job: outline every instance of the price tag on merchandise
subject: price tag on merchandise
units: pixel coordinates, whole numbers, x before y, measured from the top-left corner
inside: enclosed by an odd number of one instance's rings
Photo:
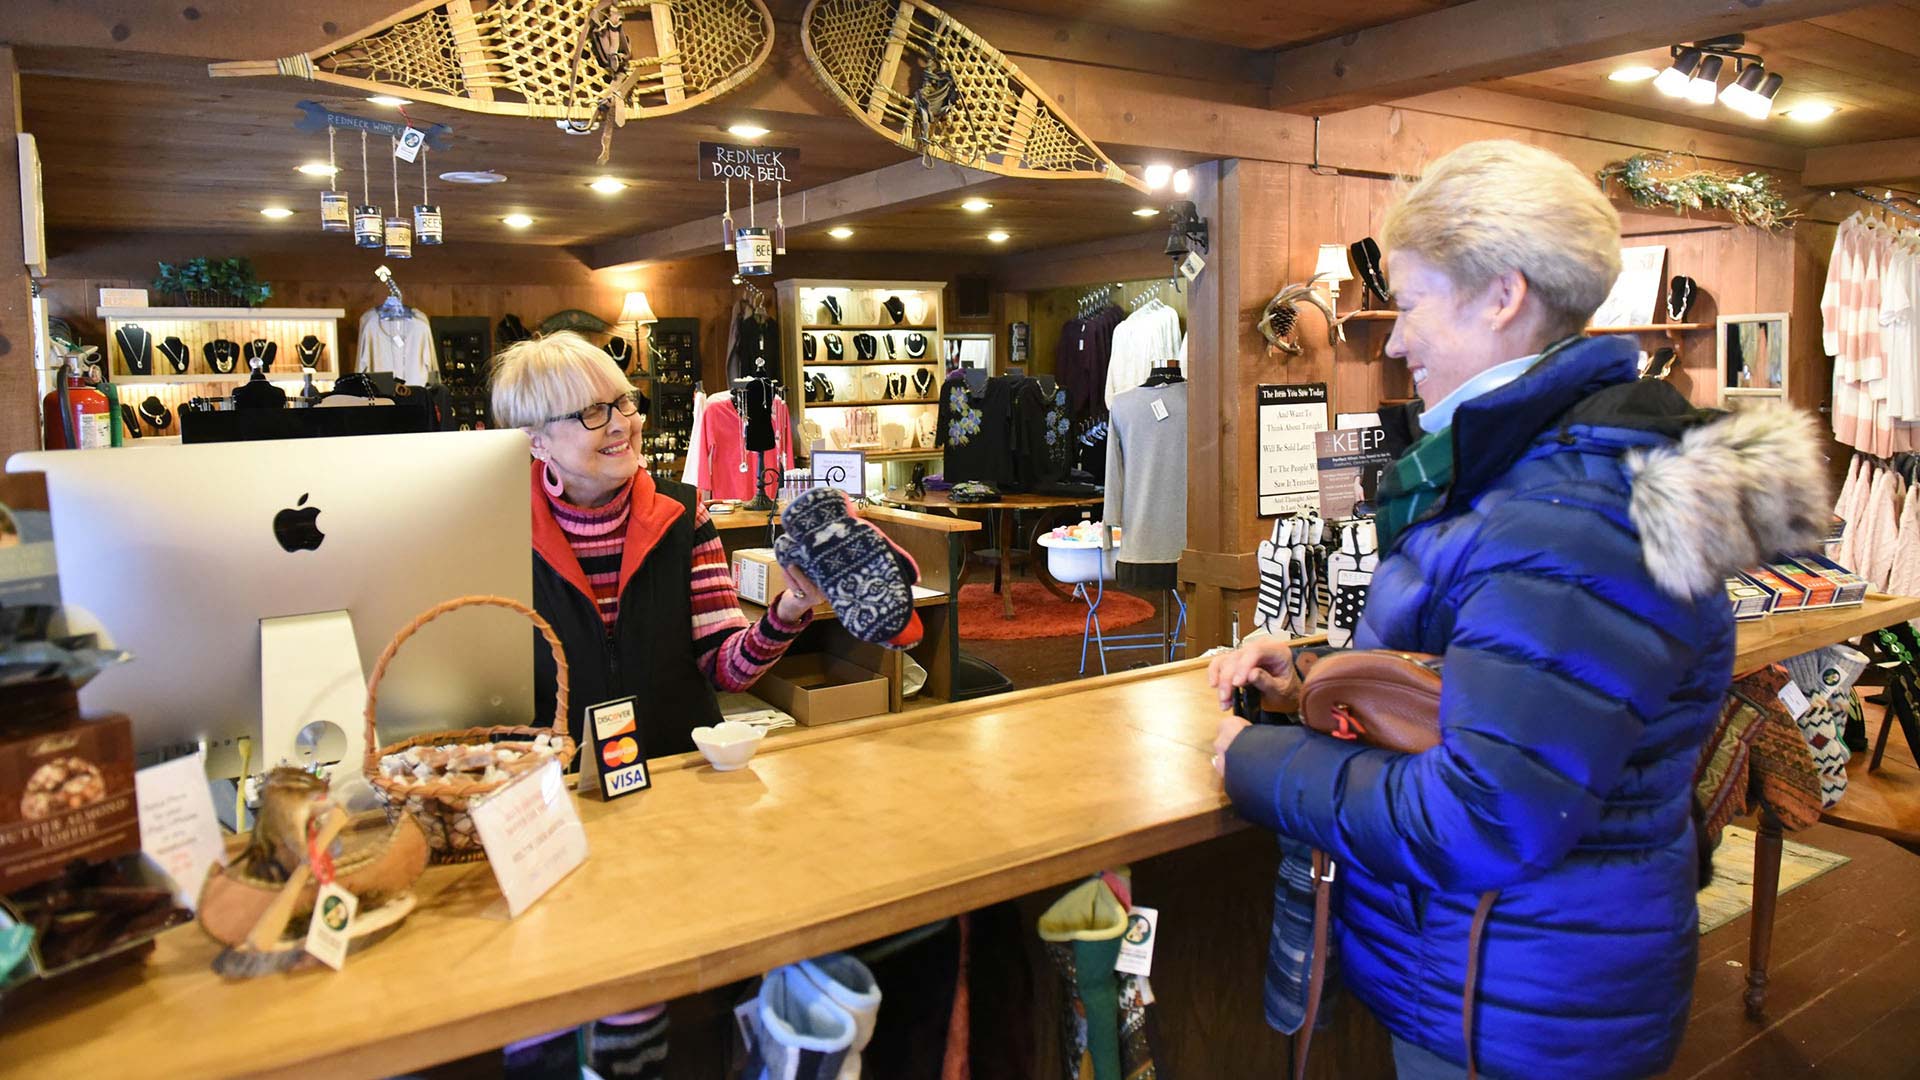
[[[1157,928],[1158,909],[1134,907],[1129,910],[1126,930],[1123,935],[1119,954],[1115,966],[1116,971],[1145,977],[1150,975]]]
[[[1205,268],[1206,263],[1197,252],[1189,252],[1186,257],[1179,265],[1179,273],[1189,282],[1193,282]]]
[[[1156,421],[1165,421],[1169,416],[1169,412],[1163,401],[1157,398],[1150,403],[1151,411]]]
[[[553,760],[517,778],[473,807],[470,813],[512,917],[516,917],[581,864],[587,855],[587,841],[558,760]]]
[[[395,142],[394,157],[411,164],[416,160],[425,142],[426,135],[423,131],[409,126]]]
[[[357,914],[357,898],[334,882],[328,882],[318,892],[314,911],[308,930],[305,947],[307,951],[335,970],[343,969],[350,945],[352,924]]]
[[[1788,681],[1779,693],[1778,697],[1794,720],[1798,720],[1806,713],[1811,706],[1811,702],[1794,682]]]

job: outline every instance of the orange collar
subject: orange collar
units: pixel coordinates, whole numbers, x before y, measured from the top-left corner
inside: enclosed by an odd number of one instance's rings
[[[685,509],[680,502],[659,492],[648,472],[642,468],[635,475],[622,557],[619,590],[622,594],[638,568]],[[532,485],[532,537],[534,552],[584,596],[593,597],[593,592],[566,535],[554,517],[543,484],[544,463],[535,460],[531,465]]]

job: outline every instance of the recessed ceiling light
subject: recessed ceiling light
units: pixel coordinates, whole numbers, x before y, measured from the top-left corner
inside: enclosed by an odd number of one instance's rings
[[[261,208],[260,213],[264,216],[275,219],[283,219],[292,216],[294,212],[293,210],[285,207],[275,206]]]
[[[836,239],[845,239],[851,237],[854,232],[851,228],[843,226],[837,226],[828,230],[828,235]]]
[[[987,233],[987,238],[990,242],[997,243],[1003,243],[1009,239],[1009,235],[1006,231],[997,230]]]
[[[529,215],[515,213],[504,216],[501,221],[510,228],[523,229],[532,225],[535,221]]]
[[[331,176],[339,170],[335,167],[326,163],[310,162],[298,166],[296,171],[308,176]]]
[[[982,198],[975,197],[967,199],[961,204],[961,208],[966,211],[975,213],[982,212],[992,207],[992,203]]]
[[[1152,207],[1142,207],[1132,211],[1132,215],[1140,217],[1154,217],[1160,215],[1160,210]]]
[[[1822,121],[1833,115],[1836,110],[1833,106],[1823,103],[1812,102],[1801,104],[1783,113],[1787,118],[1804,123],[1810,123]]]
[[[591,182],[588,186],[597,193],[610,195],[624,190],[629,186],[624,182],[612,176],[602,176]]]
[[[1166,186],[1171,178],[1172,172],[1171,166],[1163,164],[1154,164],[1146,167],[1144,175],[1145,182],[1150,190],[1157,190]]]
[[[411,100],[392,95],[372,95],[366,98],[368,102],[378,105],[393,107],[402,107],[412,104]]]
[[[756,139],[769,133],[769,129],[755,124],[747,123],[738,123],[729,126],[725,131],[734,136],[746,139]]]
[[[457,170],[440,173],[439,178],[443,181],[451,183],[481,185],[504,183],[507,179],[506,175],[490,170],[473,171]]]
[[[1620,82],[1640,82],[1656,78],[1660,72],[1652,67],[1641,65],[1634,65],[1617,69],[1608,75],[1609,81]]]

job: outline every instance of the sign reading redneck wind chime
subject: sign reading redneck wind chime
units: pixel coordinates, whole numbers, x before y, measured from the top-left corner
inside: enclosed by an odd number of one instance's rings
[[[721,181],[725,186],[725,207],[722,220],[723,248],[736,251],[738,271],[742,276],[762,276],[770,274],[773,255],[786,252],[783,204],[783,185],[792,179],[788,168],[797,165],[800,155],[798,148],[749,146],[704,142],[699,143],[698,178],[703,181]],[[757,225],[754,191],[758,183],[773,183],[776,188],[776,215],[773,233]],[[748,226],[735,228],[731,204],[731,185],[734,180],[746,181],[748,193]]]
[[[444,124],[419,125],[364,118],[330,110],[315,102],[302,100],[297,107],[304,113],[295,130],[309,131],[326,130],[328,137],[329,188],[321,194],[320,228],[326,232],[352,232],[357,247],[382,250],[390,258],[411,258],[413,244],[428,246],[444,243],[441,208],[431,203],[428,192],[427,150],[443,148],[452,129]],[[350,195],[339,189],[339,169],[336,156],[336,130],[342,128],[361,134],[362,203],[350,206]],[[393,204],[391,217],[371,200],[371,176],[367,147],[369,135],[385,135],[390,141]],[[404,213],[399,191],[398,163],[418,160],[422,170],[421,202],[412,206],[411,221]]]

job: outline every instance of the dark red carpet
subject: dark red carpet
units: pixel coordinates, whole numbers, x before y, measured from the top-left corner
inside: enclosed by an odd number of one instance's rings
[[[1056,637],[1080,637],[1085,623],[1087,606],[1078,600],[1062,601],[1036,582],[1019,581],[1011,584],[1015,618],[1005,619],[1002,598],[993,592],[990,581],[965,585],[961,591],[959,618],[961,642],[1017,640]],[[1098,611],[1102,631],[1108,633],[1143,622],[1155,614],[1155,606],[1147,600],[1110,588],[1105,594]]]

